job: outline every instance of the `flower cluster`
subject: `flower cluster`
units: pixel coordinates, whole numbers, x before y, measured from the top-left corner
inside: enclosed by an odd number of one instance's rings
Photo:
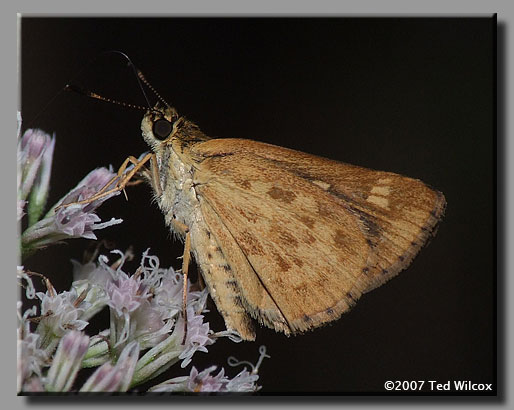
[[[255,384],[258,379],[258,369],[264,358],[269,358],[270,356],[266,354],[265,346],[261,346],[259,350],[260,356],[255,366],[249,362],[239,362],[233,357],[229,358],[229,365],[236,366],[243,364],[249,365],[252,370],[250,372],[245,368],[232,379],[227,378],[224,373],[226,371],[222,368],[215,377],[210,374],[216,370],[217,366],[212,366],[200,372],[193,366],[189,375],[175,378],[159,384],[151,388],[150,391],[155,392],[189,392],[193,393],[204,392],[253,392],[259,390],[261,387]]]
[[[124,271],[124,266],[131,255],[112,250],[110,257],[102,255],[83,264],[73,260],[73,282],[70,289],[60,292],[55,289],[48,278],[19,266],[17,276],[25,291],[25,299],[33,305],[23,312],[22,301],[18,302],[18,360],[17,393],[78,391],[83,392],[125,392],[151,380],[178,363],[182,369],[190,364],[196,352],[208,353],[208,347],[221,337],[227,337],[234,342],[242,341],[234,331],[213,332],[204,317],[208,290],[200,290],[188,281],[185,307],[183,303],[184,276],[172,268],[162,268],[157,257],[144,252],[139,266],[133,275]],[[97,239],[93,231],[120,223],[120,218],[102,223],[94,211],[105,201],[120,192],[114,191],[104,197],[95,194],[115,187],[118,176],[109,169],[101,168],[92,171],[73,189],[44,214],[50,181],[50,174],[55,138],[39,130],[27,130],[18,142],[18,221],[27,216],[26,228],[21,234],[21,253],[23,257],[54,243],[73,238]],[[172,379],[153,387],[148,391],[161,392],[257,392],[258,368],[263,357],[268,357],[263,349],[257,366],[250,365],[252,371],[244,370],[230,380],[223,369],[213,377],[214,366],[200,372],[193,366],[189,375]],[[86,335],[85,330],[98,313],[108,308],[110,317],[109,327],[92,336]],[[81,386],[76,386],[78,373],[85,368],[97,368]],[[33,284],[34,277],[42,278],[46,288],[46,292],[37,292]],[[183,318],[187,316],[187,332]]]
[[[94,230],[102,229],[115,224],[119,224],[123,220],[113,218],[109,221],[103,223],[95,212],[100,205],[112,196],[118,195],[120,191],[115,191],[96,200],[84,203],[77,203],[91,197],[102,189],[113,188],[117,181],[117,175],[107,168],[98,168],[92,171],[67,194],[55,204],[43,215],[49,193],[51,169],[55,144],[55,136],[51,137],[41,130],[28,129],[18,141],[17,162],[18,167],[17,178],[18,195],[17,202],[17,216],[18,222],[27,214],[27,227],[21,236],[21,251],[23,257],[49,245],[71,238],[80,238],[97,239]]]

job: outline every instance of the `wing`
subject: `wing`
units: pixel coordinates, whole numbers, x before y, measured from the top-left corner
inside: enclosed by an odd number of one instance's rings
[[[233,272],[249,314],[268,326],[293,333],[305,331],[337,318],[352,306],[362,294],[382,284],[407,266],[428,238],[444,211],[445,201],[442,194],[429,188],[420,181],[391,173],[370,170],[259,142],[235,139],[216,139],[194,145],[192,152],[198,162],[194,177],[195,188],[207,223],[220,244],[228,243],[225,255],[232,267],[243,267],[244,272]],[[283,321],[276,327],[273,317]],[[251,281],[253,286],[244,286],[245,281]]]

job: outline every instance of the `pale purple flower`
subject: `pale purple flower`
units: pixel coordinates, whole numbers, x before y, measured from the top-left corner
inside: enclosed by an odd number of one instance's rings
[[[28,300],[33,299],[36,297],[36,290],[33,283],[32,278],[29,274],[25,271],[23,266],[17,266],[17,278],[21,281],[25,281],[25,294]]]
[[[228,357],[228,362],[230,366],[248,365],[252,369],[250,373],[245,367],[241,372],[228,382],[225,387],[226,391],[233,392],[250,392],[260,390],[261,386],[255,385],[259,377],[258,372],[264,358],[270,358],[266,351],[266,347],[262,344],[259,348],[259,357],[257,362],[254,366],[252,363],[245,361],[239,361],[233,357]]]
[[[18,143],[18,151],[17,155],[18,169],[18,199],[26,200],[39,174],[43,177],[39,181],[39,189],[43,191],[37,194],[45,197],[48,190],[49,175],[55,143],[55,137],[51,137],[42,130],[34,129],[28,129]],[[45,169],[41,172],[40,167]]]
[[[98,168],[89,173],[73,190],[52,207],[42,220],[30,226],[22,235],[22,248],[26,253],[66,239],[81,237],[91,239],[96,239],[95,230],[121,223],[123,220],[113,218],[109,221],[102,223],[100,218],[95,213],[96,209],[104,202],[111,197],[119,194],[119,190],[89,203],[81,204],[74,203],[91,197],[103,188],[116,174],[105,168]],[[71,206],[61,207],[56,211],[57,206],[74,202]]]
[[[104,268],[92,262],[81,264],[75,260],[71,260],[73,267],[73,276],[75,279],[72,284],[72,288],[75,290],[76,294],[81,295],[85,292],[85,298],[86,306],[82,315],[82,319],[87,321],[99,312],[106,306],[108,299],[105,289],[105,285],[109,277]]]
[[[30,195],[28,209],[29,221],[29,225],[31,225],[37,221],[41,216],[44,210],[48,196],[50,184],[51,169],[55,144],[55,137],[53,137],[45,147],[42,156],[41,164]]]
[[[126,391],[161,374],[180,361],[183,368],[190,363],[194,354],[199,351],[203,352],[220,337],[228,337],[234,341],[241,341],[233,331],[213,332],[201,313],[205,310],[207,291],[191,291],[188,283],[187,311],[188,325],[186,338],[184,340],[184,319],[182,313],[183,276],[171,269],[160,268],[158,258],[145,252],[135,275],[131,276],[122,271],[126,255],[119,251],[112,251],[120,258],[113,262],[103,255],[99,255],[97,263],[90,262],[83,264],[73,261],[74,279],[71,290],[59,293],[49,284],[47,293],[36,293],[36,297],[41,301],[40,319],[35,333],[19,346],[27,351],[38,352],[47,360],[34,361],[34,353],[28,355],[31,361],[19,361],[19,385],[25,391],[70,391],[79,368],[99,367],[88,379],[79,391]],[[235,364],[249,364],[253,371],[245,369],[232,379],[227,378],[223,369],[215,373],[215,366],[200,372],[193,368],[189,375],[171,380],[156,387],[153,391],[240,392],[257,391],[257,370],[264,353],[256,366],[244,361]],[[64,342],[65,338],[85,328],[90,318],[105,305],[109,306],[111,317],[110,327],[89,339],[87,344]],[[23,271],[23,267],[18,267],[18,277],[30,281],[30,277]],[[53,364],[45,379],[43,367],[48,367],[53,358]],[[33,286],[27,286],[27,292],[34,297]],[[139,359],[140,351],[148,349]]]
[[[122,220],[113,218],[109,221],[102,222],[95,211],[103,202],[120,193],[115,187],[120,178],[111,169],[99,168],[92,171],[72,190],[54,205],[41,220],[48,196],[53,155],[55,147],[55,136],[51,137],[46,133],[37,129],[28,129],[18,141],[17,162],[17,188],[18,192],[17,203],[17,221],[21,220],[28,213],[28,227],[23,233],[21,239],[21,248],[23,258],[36,250],[65,239],[78,238],[96,239],[95,230],[102,229],[122,222]],[[103,188],[103,192],[112,191],[93,201],[80,204],[78,203],[88,199],[99,193]],[[21,115],[18,115],[18,134],[21,128]]]
[[[155,392],[192,392],[196,393],[207,392],[226,392],[241,393],[258,391],[261,388],[256,383],[259,378],[258,373],[258,369],[264,357],[269,357],[266,353],[264,346],[260,346],[260,356],[258,362],[255,366],[249,362],[234,362],[234,359],[228,361],[231,366],[243,364],[248,364],[252,369],[251,373],[245,368],[231,380],[227,377],[223,368],[215,375],[211,374],[216,370],[216,366],[212,366],[200,372],[193,366],[188,376],[183,376],[171,379],[153,387],[148,391]]]
[[[39,347],[39,342],[40,338],[39,334],[30,332],[30,324],[28,320],[29,316],[34,316],[36,313],[36,307],[27,310],[21,316],[21,302],[18,302],[18,318],[17,341],[17,391],[29,391],[27,385],[29,378],[34,378],[33,383],[41,377],[42,373],[42,369],[47,361],[47,353]]]
[[[57,230],[69,237],[82,237],[90,239],[97,239],[92,230],[101,229],[116,224],[121,223],[122,219],[111,219],[111,221],[100,223],[100,219],[94,212],[101,204],[113,196],[119,195],[120,191],[115,191],[103,197],[86,204],[77,204],[66,207],[60,207],[54,215],[53,212],[57,206],[81,201],[85,200],[93,196],[101,190],[116,174],[104,167],[92,171],[71,191],[56,204],[47,215],[51,217],[55,215],[55,222]],[[114,187],[114,181],[109,187],[109,189]]]
[[[28,129],[24,134],[20,143],[22,155],[26,155],[28,163],[36,160],[41,156],[45,149],[50,139],[49,135],[43,131],[39,129]]]
[[[155,377],[165,371],[182,358],[182,367],[184,367],[190,362],[193,355],[196,351],[208,352],[206,346],[214,343],[215,339],[210,337],[210,333],[209,324],[203,322],[203,316],[194,312],[193,306],[188,306],[188,326],[185,344],[182,344],[184,336],[184,321],[182,316],[176,321],[172,333],[165,339],[151,349],[139,360],[134,378],[134,385],[138,384]]]
[[[51,353],[60,339],[70,330],[83,330],[89,323],[81,318],[87,303],[83,301],[79,306],[74,305],[78,297],[74,289],[70,291],[66,291],[58,294],[48,291],[46,293],[38,292],[37,295],[41,302],[41,319],[36,330],[42,336],[41,345],[47,352]]]
[[[224,369],[222,368],[216,376],[211,376],[211,373],[216,370],[216,366],[212,366],[199,373],[194,366],[191,370],[187,386],[187,390],[193,392],[216,392],[221,390],[227,382],[228,378],[224,374]]]
[[[165,338],[167,334],[172,327],[173,323],[169,314],[170,309],[164,309],[155,302],[154,294],[149,291],[154,291],[159,284],[161,276],[167,270],[150,269],[144,266],[145,257],[141,262],[140,275],[130,276],[122,271],[125,256],[120,251],[113,251],[121,256],[116,270],[107,265],[108,259],[104,256],[99,257],[99,269],[90,269],[86,280],[93,285],[102,283],[110,309],[111,315],[110,339],[113,347],[119,349],[132,340],[138,340],[141,344],[141,348],[146,348],[154,346]]]
[[[149,295],[140,277],[139,278],[131,277],[120,271],[116,279],[107,284],[107,294],[109,298],[108,303],[111,309],[115,311],[120,317],[126,312],[131,313],[140,307],[142,303],[148,299]]]
[[[105,293],[106,293],[107,284],[114,278],[116,277],[116,270],[111,268],[108,264],[108,258],[101,254],[98,258],[98,263],[93,262],[89,262],[82,264],[75,260],[71,260],[73,267],[73,277],[74,279],[73,286],[79,288],[83,289],[88,286],[92,287],[96,287],[100,289]]]
[[[21,133],[22,119],[21,112],[19,111],[17,111],[17,137],[19,140]]]
[[[181,366],[183,368],[187,366],[191,361],[193,354],[197,351],[208,353],[206,346],[213,344],[214,340],[210,337],[209,338],[210,332],[209,323],[203,322],[204,316],[196,313],[192,307],[188,307],[187,311],[188,319],[188,324],[186,340],[183,350],[179,356],[179,359],[183,359]],[[183,335],[183,320],[180,320],[176,326]]]
[[[175,316],[182,312],[183,307],[182,302],[184,276],[171,268],[168,270],[161,270],[156,282],[157,286],[154,286],[154,305],[162,307],[163,314],[167,313],[170,317]],[[207,290],[199,291],[192,291],[190,282],[187,286],[187,306],[192,308],[197,313],[204,311],[208,294]]]
[[[50,392],[66,392],[70,390],[72,386],[77,374],[81,367],[82,360],[86,353],[89,345],[89,337],[78,331],[69,331],[61,340],[54,356],[52,364],[44,381],[45,389]]]
[[[20,221],[26,213],[24,210],[27,201],[19,199],[17,201],[17,221]]]
[[[251,392],[259,390],[261,386],[257,386],[256,383],[259,378],[258,375],[245,369],[237,375],[226,384],[225,388],[227,392]]]
[[[117,278],[107,284],[107,290],[108,299],[107,303],[110,308],[111,323],[110,332],[110,338],[112,346],[118,350],[124,347],[124,345],[134,339],[134,332],[136,325],[133,319],[132,313],[142,305],[148,296],[141,286],[141,279],[127,276],[124,272],[118,271]]]
[[[152,347],[156,345],[167,337],[169,332],[172,328],[174,323],[170,316],[166,314],[166,311],[161,310],[154,302],[154,300],[145,300],[140,306],[132,315],[132,319],[134,326],[134,338],[138,340],[142,349]]]
[[[25,393],[41,393],[45,392],[45,388],[44,388],[42,379],[38,376],[33,376],[25,382],[23,386],[22,391]]]
[[[81,388],[79,392],[115,392],[117,391],[122,379],[122,373],[110,362],[106,362],[98,368],[88,379]]]

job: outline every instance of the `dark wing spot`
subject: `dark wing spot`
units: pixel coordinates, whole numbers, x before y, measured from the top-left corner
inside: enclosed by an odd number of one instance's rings
[[[238,242],[240,246],[243,250],[246,255],[264,255],[264,251],[261,246],[258,240],[253,237],[251,233],[244,231],[239,235]]]
[[[318,215],[321,217],[330,217],[332,214],[333,216],[333,209],[331,205],[326,203],[327,202],[320,201],[318,203],[317,201]]]
[[[290,233],[289,231],[282,229],[276,229],[276,233],[277,233],[280,239],[281,239],[290,245],[290,246],[295,247],[298,245],[298,241],[296,240],[295,236]]]
[[[291,267],[289,263],[279,255],[276,255],[276,259],[279,266],[282,271],[288,271],[290,268]]]
[[[240,184],[242,188],[249,190],[251,189],[251,183],[247,180],[245,180],[240,183]]]
[[[354,207],[350,207],[351,211],[358,216],[365,230],[370,236],[375,237],[379,236],[381,228],[375,221],[374,217],[361,210]]]
[[[300,258],[294,257],[293,258],[294,262],[298,267],[302,267],[304,263]]]
[[[314,236],[312,235],[307,231],[305,233],[305,237],[304,241],[308,244],[313,244],[316,240]]]
[[[244,307],[244,305],[242,297],[239,295],[235,295],[234,298],[235,303],[237,306]]]
[[[257,216],[251,212],[246,211],[240,208],[237,208],[238,212],[248,221],[252,223],[256,223],[257,221]]]
[[[346,248],[347,246],[347,237],[344,230],[336,230],[336,232],[334,238],[335,245],[339,248]]]
[[[308,228],[313,228],[314,224],[314,219],[311,218],[306,216],[303,216],[299,217],[300,221],[304,223]]]
[[[238,285],[237,281],[233,280],[230,280],[225,282],[227,286],[234,290],[238,290]]]
[[[294,192],[281,189],[277,187],[273,187],[267,191],[268,194],[271,198],[282,201],[282,202],[289,203],[293,201],[296,197],[296,195]]]

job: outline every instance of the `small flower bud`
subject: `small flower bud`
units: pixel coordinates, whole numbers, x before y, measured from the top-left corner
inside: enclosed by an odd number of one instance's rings
[[[47,185],[39,188],[43,191],[48,191],[49,170],[51,164],[55,142],[55,139],[39,129],[29,129],[24,134],[18,144],[18,200],[26,200],[33,187],[34,183],[38,177],[41,171],[40,169],[43,162],[45,162],[43,176],[42,185]],[[44,192],[40,192],[37,196],[45,196]]]
[[[70,331],[62,338],[55,354],[52,365],[49,370],[45,385],[46,390],[52,392],[65,392],[70,390],[81,365],[82,360],[87,351],[89,344],[89,337],[78,331]]]
[[[115,366],[108,362],[104,364],[91,375],[80,390],[80,392],[116,392],[114,391],[125,392],[131,385],[133,376],[139,354],[139,345],[136,341],[125,346]]]

